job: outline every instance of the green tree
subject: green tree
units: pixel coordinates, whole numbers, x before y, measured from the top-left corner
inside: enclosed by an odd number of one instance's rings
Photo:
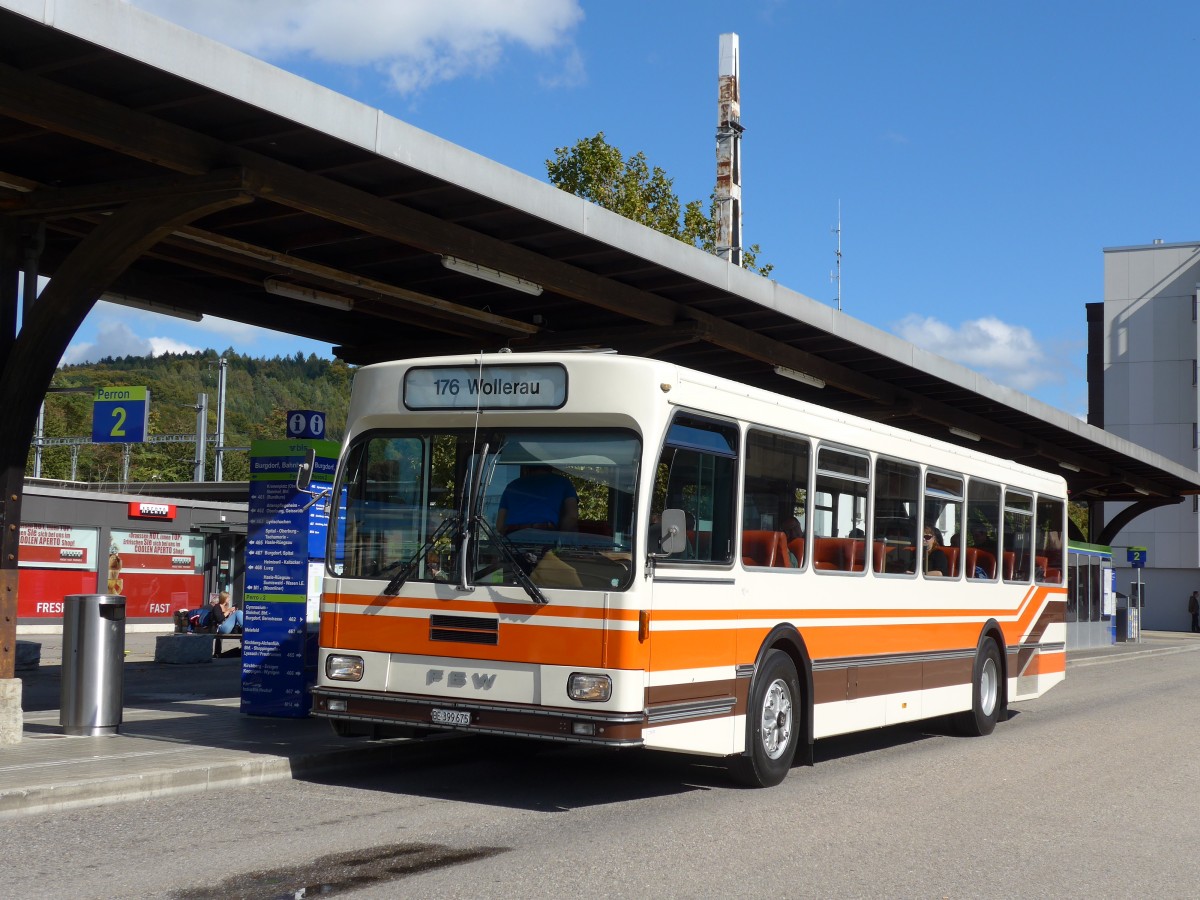
[[[710,195],[707,212],[699,199],[683,203],[673,189],[673,180],[658,166],[651,167],[642,151],[626,158],[620,150],[607,142],[602,131],[593,136],[581,139],[572,146],[555,148],[555,159],[546,161],[549,182],[559,188],[705,251],[716,253],[716,194]],[[758,265],[759,244],[743,249],[742,266],[766,277],[774,267],[769,264]]]

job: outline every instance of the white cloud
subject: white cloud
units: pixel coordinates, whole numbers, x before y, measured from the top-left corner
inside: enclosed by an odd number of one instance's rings
[[[351,67],[372,66],[389,76],[397,92],[411,95],[439,82],[483,74],[500,62],[508,45],[519,45],[541,54],[565,50],[567,72],[573,66],[570,33],[585,17],[579,0],[355,0],[207,0],[125,0],[152,13],[254,55],[275,60],[298,56]]]
[[[108,357],[159,355],[164,352],[196,352],[194,348],[168,338],[142,338],[125,322],[105,320],[98,324],[95,341],[74,343],[69,346],[61,361],[63,365],[93,362]]]
[[[583,56],[577,48],[573,48],[563,59],[558,73],[541,76],[538,81],[546,88],[553,89],[578,87],[587,83],[586,67]]]
[[[1068,361],[1048,355],[1028,328],[1003,322],[993,316],[963,322],[956,327],[932,317],[910,314],[894,326],[895,333],[909,342],[981,373],[994,381],[1027,393],[1042,385],[1062,382]]]
[[[151,356],[159,356],[167,353],[182,354],[190,354],[199,352],[203,349],[169,337],[149,337],[147,341],[151,348]]]

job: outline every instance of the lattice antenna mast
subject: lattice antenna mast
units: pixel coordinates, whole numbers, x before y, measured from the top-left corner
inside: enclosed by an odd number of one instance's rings
[[[717,176],[715,193],[716,211],[715,251],[718,256],[738,266],[742,266],[741,165],[741,137],[743,130],[740,118],[740,92],[739,77],[740,59],[738,34],[720,34],[719,52],[718,125],[716,134],[717,148]]]
[[[836,235],[836,270],[831,270],[830,278],[836,285],[837,290],[836,299],[838,311],[842,310],[842,255],[841,236],[842,230],[840,198],[839,198],[837,224],[830,231]]]

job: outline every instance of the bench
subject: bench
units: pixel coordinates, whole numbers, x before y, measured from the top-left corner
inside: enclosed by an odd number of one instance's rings
[[[214,633],[214,647],[213,656],[222,656],[222,642],[224,641],[237,643],[239,650],[242,646],[243,632],[235,632],[227,634]]]
[[[243,634],[234,634],[222,635],[204,631],[157,635],[155,645],[155,662],[169,664],[189,664],[210,662],[214,658],[222,655],[222,641],[236,641],[240,646]]]
[[[198,628],[192,624],[193,617],[191,610],[181,609],[174,612],[174,635],[206,635],[213,638],[213,645],[212,656],[219,656],[223,653],[222,646],[223,641],[235,642],[241,647],[243,635],[241,631],[222,634],[202,628]]]

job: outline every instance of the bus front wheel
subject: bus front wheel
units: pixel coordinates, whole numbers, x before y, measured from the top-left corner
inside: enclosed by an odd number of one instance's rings
[[[956,731],[965,736],[983,736],[992,733],[999,719],[1002,705],[1003,672],[999,650],[993,638],[986,638],[978,651],[973,668],[972,693],[972,709],[958,714],[953,718]]]
[[[731,772],[737,781],[750,787],[769,787],[779,784],[787,775],[792,763],[800,733],[800,692],[795,665],[787,654],[778,650],[769,650],[754,682],[747,714],[747,746],[744,754],[731,760]]]

